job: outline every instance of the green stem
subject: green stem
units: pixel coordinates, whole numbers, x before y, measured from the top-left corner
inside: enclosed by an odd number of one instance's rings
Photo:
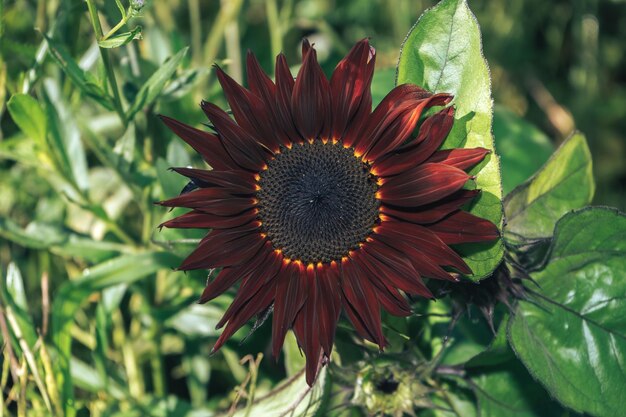
[[[109,56],[108,50],[104,48],[99,48],[105,69],[113,94],[115,108],[125,127],[127,123],[126,117],[123,108],[121,98],[112,63]],[[86,0],[88,8],[90,19],[95,32],[97,41],[103,40],[103,31],[99,20],[98,13],[95,3],[95,0]]]
[[[133,16],[133,14],[131,10],[130,10],[124,14],[122,18],[107,34],[103,36],[101,40],[105,40],[112,36],[113,35],[130,20]]]
[[[282,36],[283,32],[281,24],[278,13],[278,9],[277,7],[276,0],[266,0],[266,12],[267,18],[270,37],[270,41],[272,52],[272,56],[277,56],[281,52],[283,48],[282,41]]]

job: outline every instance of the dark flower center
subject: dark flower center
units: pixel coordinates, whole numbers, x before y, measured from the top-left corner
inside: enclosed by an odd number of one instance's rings
[[[284,148],[268,164],[268,168],[260,173],[258,199],[259,215],[264,231],[276,249],[281,249],[285,257],[305,263],[329,262],[346,256],[350,250],[357,249],[371,231],[378,218],[379,202],[376,197],[377,186],[367,166],[354,155],[354,151],[339,144],[327,143],[317,140],[312,143],[296,144],[290,149]]]

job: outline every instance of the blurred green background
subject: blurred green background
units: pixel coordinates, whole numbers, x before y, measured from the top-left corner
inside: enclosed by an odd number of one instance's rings
[[[81,412],[96,415],[142,415],[144,409],[184,410],[202,405],[207,411],[227,407],[235,399],[232,388],[245,382],[249,366],[238,364],[240,358],[266,349],[269,332],[266,325],[239,347],[244,331],[217,356],[207,357],[217,334],[213,327],[228,302],[228,295],[202,308],[194,305],[207,276],[202,272],[183,274],[171,270],[201,234],[197,232],[155,231],[159,223],[177,213],[168,213],[151,203],[180,192],[185,182],[166,170],[171,166],[203,163],[161,125],[155,115],[162,113],[196,125],[204,121],[198,103],[203,99],[225,104],[211,66],[217,62],[238,80],[245,80],[245,53],[252,49],[265,69],[272,74],[275,55],[282,50],[297,70],[301,38],[309,37],[327,74],[357,40],[368,36],[377,50],[377,72],[373,88],[376,101],[392,88],[401,43],[418,16],[435,2],[416,0],[196,0],[146,1],[140,13],[121,26],[119,34],[141,25],[141,38],[116,48],[99,50],[86,2],[69,0],[0,0],[0,264],[3,277],[2,339],[20,342],[14,353],[3,350],[3,398],[10,412],[20,409],[11,393],[9,373],[22,366],[29,369],[23,380],[29,409],[42,416],[71,397]],[[494,132],[502,157],[505,193],[544,162],[553,149],[576,128],[586,133],[593,153],[597,188],[595,203],[626,208],[626,2],[617,0],[540,1],[472,0],[468,1],[482,28],[484,52],[491,69],[496,114]],[[265,388],[291,374],[299,357],[262,361],[258,385]],[[59,346],[68,337],[75,342],[70,349],[75,359],[70,374],[65,363],[45,359],[41,346]],[[115,0],[90,2],[96,6],[104,34],[122,19]],[[42,396],[38,383],[47,377],[57,377],[56,388]],[[20,93],[31,94],[37,102],[13,100],[13,113],[9,99]],[[31,367],[26,362],[30,346],[39,362]],[[162,81],[151,76],[160,68],[166,76]],[[110,87],[114,73],[119,99]],[[168,60],[188,45],[189,50]],[[64,391],[68,378],[74,385]]]

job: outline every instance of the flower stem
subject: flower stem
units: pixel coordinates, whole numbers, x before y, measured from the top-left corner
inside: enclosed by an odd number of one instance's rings
[[[133,17],[133,13],[129,9],[129,11],[124,14],[123,14],[122,18],[108,33],[103,36],[102,36],[101,40],[105,40],[112,36],[113,35],[122,27]]]
[[[108,79],[113,93],[114,105],[115,109],[125,126],[127,125],[127,122],[120,95],[112,63],[107,49],[100,47],[100,52]],[[95,3],[95,0],[86,0],[87,5],[91,22],[95,32],[97,41],[99,42],[104,39],[101,25],[99,20],[98,13]]]

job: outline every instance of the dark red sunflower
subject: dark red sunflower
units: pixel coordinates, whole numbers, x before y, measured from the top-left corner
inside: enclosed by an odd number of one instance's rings
[[[461,210],[480,191],[463,189],[472,178],[465,172],[483,160],[488,151],[482,148],[437,150],[452,127],[454,109],[450,106],[424,120],[415,139],[411,136],[425,108],[447,105],[453,97],[447,94],[433,94],[414,85],[400,85],[393,89],[373,111],[370,89],[375,63],[375,50],[362,39],[336,67],[329,82],[325,76],[309,43],[304,40],[302,64],[295,81],[282,54],[277,57],[275,83],[264,73],[253,54],[247,56],[248,89],[241,86],[217,67],[217,74],[235,119],[215,105],[204,101],[201,105],[216,133],[199,130],[164,116],[165,125],[200,153],[213,170],[174,168],[177,172],[191,179],[197,189],[159,204],[170,207],[186,207],[193,211],[163,223],[164,227],[212,229],[179,268],[183,270],[221,268],[219,273],[206,287],[199,302],[208,302],[239,282],[238,293],[217,327],[226,326],[213,349],[217,350],[248,320],[273,306],[273,354],[278,355],[287,331],[292,328],[307,360],[306,379],[312,385],[320,365],[330,357],[340,311],[344,311],[360,336],[385,348],[386,342],[381,325],[381,307],[393,315],[405,316],[411,313],[406,293],[433,298],[422,278],[457,280],[454,270],[467,275],[472,271],[449,245],[497,239],[499,231],[492,223]]]

